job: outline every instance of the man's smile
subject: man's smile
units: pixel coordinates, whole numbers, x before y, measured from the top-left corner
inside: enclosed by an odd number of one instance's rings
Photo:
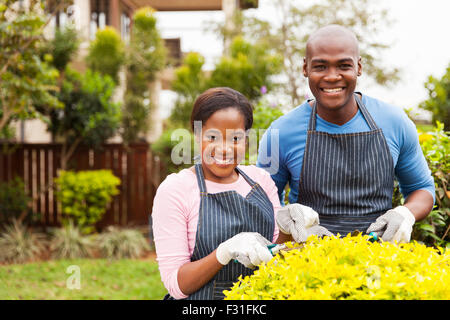
[[[331,94],[335,93],[339,93],[343,91],[346,88],[344,87],[335,87],[333,88],[320,88],[320,90],[326,93],[331,93]]]

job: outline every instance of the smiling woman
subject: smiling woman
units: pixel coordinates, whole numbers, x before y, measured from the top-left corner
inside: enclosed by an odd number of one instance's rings
[[[285,242],[288,238],[284,235],[278,236],[278,228],[275,223],[275,213],[280,206],[275,185],[267,172],[254,166],[245,166],[239,165],[245,154],[246,130],[251,128],[253,120],[252,108],[248,100],[240,93],[230,88],[221,87],[207,90],[196,99],[191,116],[191,125],[201,152],[200,162],[192,167],[168,176],[158,189],[154,202],[152,214],[155,245],[162,280],[170,294],[166,299],[223,299],[223,290],[230,288],[239,276],[252,274],[254,268],[262,262],[271,260],[272,255],[266,246],[272,242]],[[240,263],[232,263],[233,259]]]

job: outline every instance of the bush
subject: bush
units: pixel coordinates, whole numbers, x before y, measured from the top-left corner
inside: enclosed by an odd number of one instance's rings
[[[428,80],[425,84],[425,87],[428,91],[429,99],[423,102],[418,106],[421,108],[430,111],[432,114],[432,118],[433,122],[439,121],[443,123],[446,130],[450,130],[450,63],[446,69],[446,73],[445,73],[440,80],[432,76],[429,76]]]
[[[86,58],[88,65],[92,70],[97,71],[104,75],[109,75],[118,85],[119,81],[118,73],[125,60],[125,49],[120,36],[114,28],[110,27],[106,27],[103,29],[97,31],[95,40],[91,42],[88,55]]]
[[[14,220],[11,224],[6,226],[4,231],[0,236],[0,262],[17,263],[21,263],[33,260],[43,253],[45,251],[47,242],[44,235],[30,230],[20,222]]]
[[[444,130],[444,125],[438,121],[436,128],[432,131],[424,133],[419,131],[419,140],[425,157],[434,179],[435,185],[435,190],[436,204],[429,216],[425,219],[415,224],[413,238],[429,245],[445,246],[450,247],[450,239],[449,235],[450,227],[450,193],[448,190],[448,184],[450,180],[450,137]]]
[[[14,219],[18,219],[26,214],[28,210],[28,204],[31,198],[26,194],[23,181],[21,178],[17,177],[15,179],[9,182],[4,182],[0,183],[0,223],[10,222]]]
[[[120,183],[120,179],[114,176],[110,170],[98,170],[96,171],[83,171],[77,172],[65,171],[61,171],[60,176],[56,179],[57,189],[56,195],[61,203],[64,216],[63,223],[67,224],[69,220],[73,220],[81,229],[83,233],[88,233],[94,231],[94,226],[102,217],[107,210],[107,206],[111,201],[113,196],[119,193],[117,187]]]
[[[260,266],[258,270],[252,275],[239,280],[230,291],[224,291],[227,299],[278,299],[357,299],[361,300],[378,299],[450,299],[450,252],[429,247],[415,242],[403,244],[393,244],[386,242],[373,242],[367,241],[368,236],[359,235],[355,237],[349,235],[343,238],[334,237],[325,237],[321,240],[315,236],[310,237],[304,247],[282,252],[269,262]]]
[[[69,221],[67,225],[61,228],[54,229],[52,233],[52,237],[50,241],[50,249],[52,253],[52,257],[58,259],[73,259],[90,257],[92,254],[91,252],[94,247],[94,242],[90,236],[83,235],[81,231],[78,227],[74,225],[73,221]]]
[[[146,251],[150,250],[149,244],[143,234],[137,230],[129,228],[125,228],[121,229],[114,226],[109,226],[105,232],[99,235],[97,244],[103,256],[110,259],[135,258],[141,257]]]

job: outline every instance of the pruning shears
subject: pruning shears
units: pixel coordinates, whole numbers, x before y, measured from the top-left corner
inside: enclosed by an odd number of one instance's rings
[[[288,248],[285,243],[281,244],[273,244],[275,243],[267,245],[267,247],[273,256],[274,256],[280,252],[282,250],[284,250]],[[379,240],[378,236],[376,232],[371,232],[368,234],[369,238],[368,241],[373,242],[375,242]],[[360,231],[356,230],[352,232],[352,235],[356,235],[360,233]],[[236,258],[233,262],[238,263],[237,259]]]

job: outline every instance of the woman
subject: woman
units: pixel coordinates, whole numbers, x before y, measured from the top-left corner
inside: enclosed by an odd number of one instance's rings
[[[272,242],[281,243],[291,239],[287,234],[279,233],[274,214],[280,207],[276,186],[267,172],[255,166],[244,166],[238,165],[245,155],[246,131],[251,128],[253,120],[252,106],[241,93],[229,88],[213,88],[204,92],[196,99],[191,116],[192,130],[197,123],[201,125],[201,132],[195,132],[195,141],[201,145],[201,162],[190,168],[168,176],[159,187],[156,194],[152,213],[154,238],[161,277],[171,297],[177,299],[223,299],[223,290],[229,289],[240,275],[249,275],[257,264],[269,261],[273,257],[266,246]]]

